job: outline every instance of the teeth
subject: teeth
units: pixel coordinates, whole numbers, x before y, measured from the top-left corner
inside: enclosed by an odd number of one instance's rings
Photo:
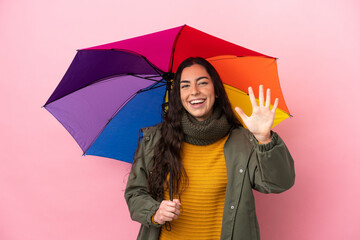
[[[202,103],[206,100],[194,100],[189,102],[192,104],[195,104]]]

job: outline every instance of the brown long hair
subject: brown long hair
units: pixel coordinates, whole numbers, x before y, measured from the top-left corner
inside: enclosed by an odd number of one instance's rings
[[[198,57],[190,57],[183,61],[179,66],[175,74],[171,92],[169,95],[168,109],[163,118],[163,122],[161,125],[161,137],[155,146],[154,153],[151,164],[152,166],[147,182],[150,194],[156,200],[161,201],[164,197],[164,187],[169,190],[170,184],[169,179],[167,179],[168,174],[172,171],[173,180],[172,184],[175,196],[181,196],[182,191],[186,188],[188,180],[186,173],[181,160],[181,150],[184,138],[181,122],[182,117],[185,110],[181,103],[180,92],[180,82],[182,71],[187,67],[198,64],[205,68],[212,80],[216,98],[213,108],[219,107],[225,115],[229,123],[234,126],[239,126],[241,124],[235,115],[232,109],[220,77],[214,67],[209,62],[202,58]]]

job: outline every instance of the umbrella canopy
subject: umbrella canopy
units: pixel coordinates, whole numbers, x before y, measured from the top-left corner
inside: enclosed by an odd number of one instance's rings
[[[137,147],[139,128],[154,125],[160,122],[167,90],[171,88],[171,79],[179,64],[188,57],[202,57],[208,60],[217,70],[223,82],[231,103],[233,107],[240,106],[246,114],[251,114],[251,105],[246,93],[249,86],[256,87],[263,83],[265,88],[271,88],[273,97],[277,97],[280,101],[276,114],[274,126],[290,116],[289,112],[282,94],[279,82],[276,62],[276,58],[265,55],[234,44],[210,35],[186,25],[125,40],[79,50],[63,78],[44,106],[68,131],[78,143],[84,154],[94,155],[112,158],[132,163],[133,155]]]

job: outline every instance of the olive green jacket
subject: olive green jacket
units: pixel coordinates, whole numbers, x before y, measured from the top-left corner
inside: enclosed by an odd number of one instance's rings
[[[227,183],[222,223],[221,240],[256,240],[260,239],[258,222],[255,211],[255,203],[252,189],[265,193],[280,193],[290,188],[294,183],[295,179],[294,162],[285,144],[277,134],[273,131],[271,142],[263,145],[259,144],[253,135],[246,129],[241,127],[232,129],[228,138],[224,146],[224,152],[227,170]],[[136,163],[133,167],[128,179],[125,196],[132,219],[141,223],[138,239],[154,240],[158,239],[161,229],[161,225],[154,224],[151,220],[152,216],[159,207],[160,203],[152,198],[149,194],[147,188],[147,178],[149,174],[148,164],[153,154],[153,149],[160,136],[159,126],[142,129],[143,135],[143,140],[141,141],[136,154],[138,158]]]

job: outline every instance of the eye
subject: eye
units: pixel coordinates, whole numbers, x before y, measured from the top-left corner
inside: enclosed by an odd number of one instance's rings
[[[206,81],[202,81],[201,83],[200,81],[198,85],[207,85],[209,83]]]
[[[182,90],[183,89],[186,88],[190,86],[189,84],[183,84],[180,86]]]

